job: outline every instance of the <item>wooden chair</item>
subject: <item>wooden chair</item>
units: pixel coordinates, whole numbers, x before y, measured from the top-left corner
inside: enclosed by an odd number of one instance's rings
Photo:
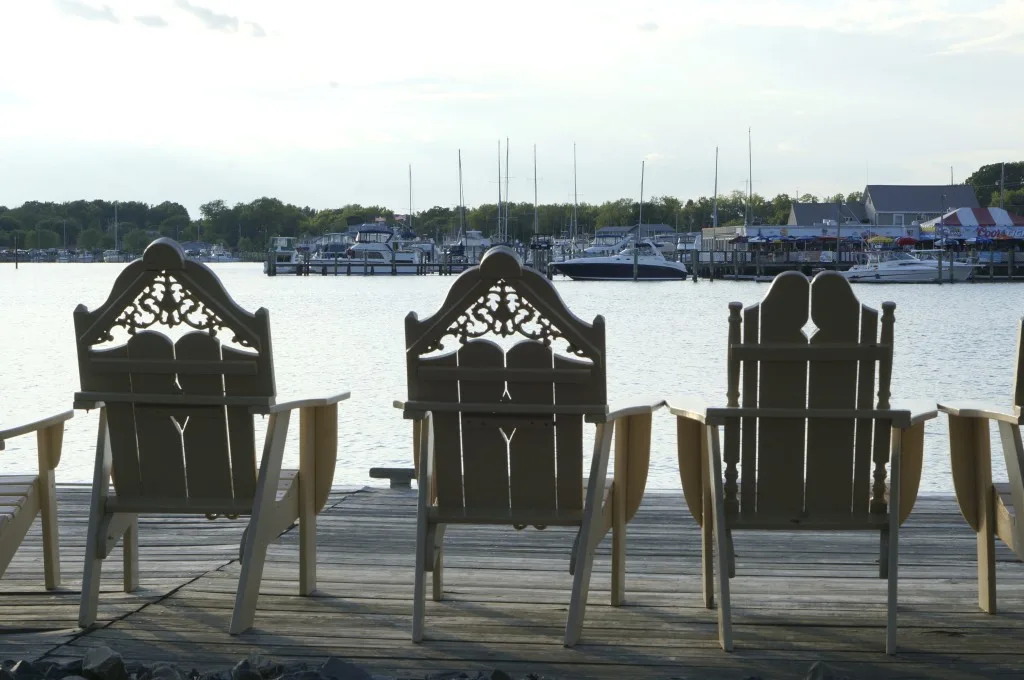
[[[0,578],[4,574],[18,548],[24,540],[37,515],[41,517],[42,532],[44,580],[46,590],[57,589],[61,583],[55,482],[53,473],[60,461],[65,422],[73,416],[73,411],[67,411],[31,423],[15,426],[0,426],[0,451],[5,449],[5,440],[31,433],[36,433],[39,471],[37,476],[0,475]]]
[[[92,313],[81,304],[74,313],[82,391],[75,395],[75,408],[101,409],[79,621],[84,628],[95,621],[102,562],[124,536],[124,591],[131,592],[138,586],[137,514],[200,514],[209,518],[251,516],[239,550],[242,567],[230,629],[236,635],[252,626],[268,543],[299,519],[300,532],[300,594],[310,594],[316,587],[316,513],[323,508],[332,483],[337,454],[337,403],[349,396],[348,392],[282,403],[277,401],[268,311],[262,308],[251,315],[232,300],[214,273],[205,265],[186,260],[180,245],[165,237],[150,244],[142,258],[130,263],[118,277],[106,302]],[[291,413],[300,411],[300,470],[281,470],[286,435]],[[253,414],[270,415],[257,476]],[[127,333],[128,341],[118,346],[114,332]],[[175,341],[168,333],[179,332]]]
[[[417,546],[412,640],[419,643],[424,635],[426,573],[432,573],[433,600],[442,600],[443,536],[448,524],[496,524],[516,527],[579,526],[570,566],[573,584],[564,644],[571,647],[580,637],[595,549],[609,529],[613,531],[612,605],[622,604],[624,595],[625,527],[641,502],[648,472],[651,415],[661,402],[616,409],[609,407],[606,396],[605,329],[601,315],[590,325],[571,313],[552,286],[538,271],[524,267],[516,254],[504,246],[487,251],[480,264],[462,273],[452,286],[439,312],[421,321],[413,311],[406,318],[408,401],[395,403],[413,422],[418,481]],[[590,477],[583,479],[583,422],[597,423]],[[614,429],[616,445],[614,480],[605,488]],[[483,336],[505,339],[506,348]],[[445,354],[443,342],[457,345]]]
[[[1020,518],[1024,502],[1024,444],[1021,436],[1022,408],[1024,404],[1024,319],[1019,328],[1013,406],[1005,409],[994,406],[969,402],[945,402],[937,407],[948,415],[952,475],[957,500],[963,516],[977,535],[979,606],[983,611],[993,614],[997,612],[995,557],[995,539],[999,537],[1019,558],[1024,559],[1024,522]],[[1008,479],[1007,483],[993,483],[989,431],[989,422],[995,422],[998,427]]]
[[[887,653],[895,653],[897,616],[898,530],[916,500],[921,471],[924,421],[935,416],[934,404],[890,406],[894,303],[883,303],[879,336],[879,312],[859,303],[846,279],[836,272],[823,272],[810,281],[798,271],[777,275],[762,302],[745,309],[738,302],[729,304],[727,407],[713,408],[683,400],[667,401],[677,421],[680,472],[687,504],[701,526],[705,604],[713,607],[713,552],[717,548],[719,599],[719,636],[723,650],[733,649],[728,580],[734,573],[732,530],[866,530],[880,532],[880,576],[888,579]],[[815,328],[809,339],[803,330],[808,320],[808,309]]]

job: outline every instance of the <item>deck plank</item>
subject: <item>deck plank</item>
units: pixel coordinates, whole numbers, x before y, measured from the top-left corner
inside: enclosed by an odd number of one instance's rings
[[[1024,633],[1024,566],[1003,546],[997,547],[1000,614],[991,617],[977,610],[975,540],[950,497],[922,497],[901,534],[900,654],[884,656],[885,582],[877,578],[878,536],[866,533],[736,532],[737,577],[732,581],[736,653],[726,655],[718,648],[715,612],[701,606],[699,532],[678,492],[649,492],[629,531],[625,607],[610,607],[610,556],[608,540],[598,550],[583,636],[574,650],[560,645],[572,582],[567,568],[574,532],[557,528],[519,531],[501,527],[451,527],[446,535],[445,602],[428,602],[425,643],[409,642],[413,575],[415,490],[334,490],[318,523],[318,589],[314,597],[298,597],[298,533],[293,527],[269,548],[254,629],[235,637],[227,633],[239,570],[237,554],[244,522],[183,517],[140,519],[140,591],[128,595],[119,591],[120,549],[105,564],[97,626],[82,632],[76,625],[88,501],[86,486],[63,486],[58,489],[63,585],[57,592],[43,590],[38,523],[0,583],[0,658],[78,659],[90,648],[105,644],[140,662],[188,660],[188,667],[225,669],[252,650],[280,661],[318,662],[331,655],[347,658],[376,673],[410,677],[432,671],[500,668],[513,673],[537,672],[552,678],[803,677],[812,662],[822,659],[853,678],[898,677],[972,678],[1011,677],[1024,673],[1019,641]]]

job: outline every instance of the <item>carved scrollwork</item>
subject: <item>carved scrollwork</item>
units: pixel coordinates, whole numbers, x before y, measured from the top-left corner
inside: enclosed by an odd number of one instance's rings
[[[450,336],[462,344],[470,340],[491,334],[503,337],[518,335],[550,346],[554,340],[566,340],[568,353],[584,357],[584,352],[569,341],[558,328],[542,315],[530,301],[524,298],[506,281],[498,281],[486,293],[467,309],[435,340],[426,349],[426,353],[443,350],[442,340]]]
[[[230,330],[234,335],[231,342],[251,348],[251,343],[235,330],[228,327],[222,317],[172,275],[166,272],[160,272],[113,321],[110,328],[103,330],[93,344],[115,341],[112,333],[113,327],[122,327],[130,336],[158,324],[168,328],[185,325],[200,331],[204,331],[215,337],[219,330]]]

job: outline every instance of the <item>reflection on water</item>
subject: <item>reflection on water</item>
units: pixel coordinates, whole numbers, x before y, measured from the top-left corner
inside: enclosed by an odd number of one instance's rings
[[[248,309],[269,308],[280,398],[352,389],[352,398],[340,407],[338,484],[369,484],[370,466],[411,466],[411,429],[391,402],[405,396],[403,317],[412,309],[422,317],[435,311],[455,277],[265,277],[259,264],[214,264],[235,300]],[[575,313],[588,320],[601,313],[607,322],[609,396],[613,400],[633,396],[693,395],[716,405],[725,405],[725,347],[729,301],[752,304],[762,298],[769,284],[748,282],[559,282],[555,285]],[[1010,406],[1017,326],[1024,307],[1024,287],[1016,284],[966,284],[947,285],[854,285],[860,300],[877,308],[885,299],[896,302],[896,346],[892,390],[893,399],[979,399]],[[78,381],[71,312],[81,302],[91,309],[101,304],[123,264],[23,264],[16,272],[12,265],[0,265],[0,423],[69,407]],[[63,460],[56,473],[59,483],[91,480],[97,413],[77,413],[66,429]],[[656,413],[649,488],[679,488],[672,417]],[[951,491],[945,421],[941,417],[927,425],[922,491]],[[34,439],[18,438],[0,456],[0,472],[29,472],[35,468]],[[285,464],[297,465],[297,432],[292,431]],[[1002,468],[998,445],[994,444],[994,458]]]

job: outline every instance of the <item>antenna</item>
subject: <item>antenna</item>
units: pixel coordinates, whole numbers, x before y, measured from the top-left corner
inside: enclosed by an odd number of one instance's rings
[[[506,137],[506,141],[505,192],[505,222],[503,243],[508,241],[509,219],[509,141]]]
[[[408,227],[411,231],[413,228],[413,212],[412,183],[412,179],[411,164],[409,164],[408,172],[409,176],[409,210]]]
[[[502,199],[501,176],[501,144],[499,138],[498,143],[498,191],[497,214],[497,220],[498,238],[500,241],[501,235],[501,211]]]

